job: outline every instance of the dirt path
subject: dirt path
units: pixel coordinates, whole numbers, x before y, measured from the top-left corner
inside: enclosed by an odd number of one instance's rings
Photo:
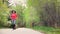
[[[31,29],[25,28],[19,28],[15,30],[11,29],[0,29],[0,34],[44,34],[42,33]]]

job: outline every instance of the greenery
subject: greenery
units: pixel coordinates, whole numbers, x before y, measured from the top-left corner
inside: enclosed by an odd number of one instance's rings
[[[58,27],[57,29],[52,27],[40,26],[36,26],[31,29],[37,30],[46,34],[60,34],[60,29]]]
[[[41,31],[47,34],[59,34],[60,33],[59,29],[60,31],[59,27],[60,29],[60,1],[58,0],[27,0],[27,5],[26,3],[27,7],[27,8],[21,5],[18,5],[18,4],[15,6],[7,6],[9,5],[8,0],[0,0],[0,28],[8,26],[6,27],[10,27],[7,25],[12,25],[8,23],[11,22],[7,20],[9,19],[7,19],[10,13],[11,9],[16,11],[18,15],[18,17],[16,21],[16,22],[18,26],[18,27],[22,27],[23,26],[29,28],[33,28],[35,30]]]
[[[6,23],[7,23],[7,17],[9,12],[8,11],[9,11],[9,9],[6,3],[6,2],[3,3],[2,0],[0,0],[0,26],[3,26],[4,25],[5,27]],[[5,0],[5,1],[7,1]]]

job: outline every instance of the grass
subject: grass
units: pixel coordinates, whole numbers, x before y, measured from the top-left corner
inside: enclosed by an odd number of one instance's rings
[[[0,29],[4,28],[8,28],[9,27],[1,24],[0,25]]]
[[[32,28],[35,30],[37,30],[45,33],[46,34],[60,34],[60,29],[51,27],[41,26],[36,26]]]

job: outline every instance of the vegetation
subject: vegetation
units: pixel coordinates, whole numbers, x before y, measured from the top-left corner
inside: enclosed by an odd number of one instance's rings
[[[40,22],[39,22],[40,24],[39,25],[41,25],[42,24],[43,26],[51,26],[51,27],[55,27],[56,28],[58,27],[59,28],[60,25],[59,24],[60,23],[58,18],[59,18],[59,11],[58,10],[59,8],[58,9],[59,5],[58,5],[59,2],[58,2],[58,0],[28,0],[28,7],[31,7],[32,6],[35,9],[35,11],[37,11],[37,15],[36,16],[39,17],[39,20]],[[37,15],[38,15],[38,16]]]
[[[7,0],[4,1],[4,2],[1,0],[0,1],[0,26],[6,25],[7,21],[8,11],[9,11],[8,7],[6,3]]]
[[[31,29],[33,29],[41,32],[47,34],[60,34],[60,29],[58,28],[49,27],[43,26],[36,26]]]
[[[60,20],[59,22],[60,18],[60,1],[58,0],[27,0],[27,8],[23,7],[25,6],[20,5],[16,5],[16,7],[14,6],[8,6],[8,0],[0,0],[0,27],[4,26],[8,26],[9,25],[8,22],[7,18],[8,18],[10,12],[9,12],[12,8],[12,10],[16,10],[18,15],[17,24],[20,28],[22,26],[26,27],[33,28],[33,29],[45,32],[48,34],[59,34],[60,30],[59,32],[60,28],[59,30],[60,26]]]

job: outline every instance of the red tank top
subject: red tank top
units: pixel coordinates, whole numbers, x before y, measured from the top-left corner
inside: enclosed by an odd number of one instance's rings
[[[17,14],[16,13],[12,13],[11,15],[11,19],[15,20],[17,18]]]

